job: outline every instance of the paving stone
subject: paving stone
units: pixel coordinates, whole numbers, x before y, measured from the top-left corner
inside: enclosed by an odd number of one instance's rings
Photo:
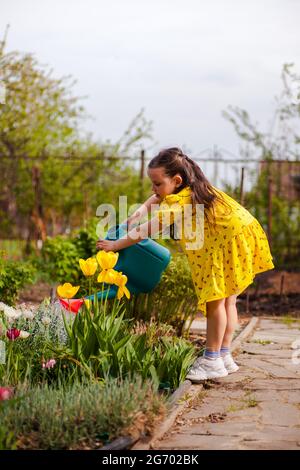
[[[300,390],[300,380],[291,379],[283,378],[279,379],[274,378],[270,380],[268,379],[263,379],[259,378],[261,379],[254,380],[245,385],[243,389],[264,390],[292,390],[297,391],[295,390]]]
[[[292,322],[288,324],[285,323],[284,318],[278,320],[274,319],[267,319],[261,318],[259,324],[259,325],[256,329],[256,331],[259,331],[263,329],[268,329],[285,330],[296,329],[300,328],[300,321],[298,320]]]
[[[159,445],[157,444],[155,448],[157,450],[166,449],[173,450],[171,449],[182,450],[182,449],[189,450],[208,450],[206,449],[215,450],[235,450],[239,448],[240,439],[239,437],[233,438],[232,437],[221,440],[219,436],[207,436],[203,435],[199,436],[178,434],[178,435],[171,437],[167,440],[160,441]]]
[[[263,440],[251,441],[239,442],[239,450],[300,450],[300,444],[296,441],[293,442],[289,441],[284,441],[280,439],[276,441],[273,439],[269,440]]]
[[[264,345],[253,343],[244,343],[243,346],[241,353],[243,354],[256,355],[261,355],[271,357],[277,357],[282,358],[291,357],[292,351],[292,349],[287,349],[277,344],[268,344]]]
[[[223,392],[213,391],[209,393],[209,397],[206,397],[200,406],[190,408],[185,414],[185,419],[190,420],[200,418],[205,418],[212,414],[223,413],[227,413],[228,409],[232,408],[234,403],[240,406],[245,406],[244,400],[246,396],[245,391],[241,390],[228,390],[225,398],[224,395],[224,389]],[[220,394],[223,393],[223,395]]]
[[[267,425],[292,426],[299,426],[298,431],[300,439],[300,409],[296,406],[294,404],[284,403],[274,398],[273,401],[269,401],[261,402],[259,406],[261,413],[260,420],[262,424]]]
[[[251,342],[266,341],[270,341],[271,343],[275,343],[287,345],[291,347],[292,343],[297,339],[299,338],[300,340],[300,336],[299,334],[291,335],[285,335],[270,333],[256,333]]]
[[[300,368],[294,365],[288,361],[284,365],[280,360],[280,364],[276,365],[276,363],[272,363],[268,361],[264,360],[263,356],[254,356],[256,357],[250,356],[245,356],[240,360],[243,365],[252,369],[257,369],[263,371],[267,375],[269,374],[275,377],[290,378],[296,378],[294,379],[300,378]]]
[[[260,319],[260,329],[256,329],[250,341],[241,343],[236,360],[240,366],[239,371],[216,382],[207,382],[203,399],[194,406],[186,410],[173,428],[173,432],[169,432],[157,445],[156,449],[183,449],[272,450],[281,449],[290,450],[295,449],[300,451],[300,366],[292,363],[292,351],[291,346],[296,337],[300,339],[299,326],[290,328],[277,319]],[[253,341],[269,341],[274,344],[262,344]]]
[[[192,437],[193,436],[211,435],[230,438],[235,437],[239,438],[241,440],[246,437],[254,435],[258,430],[258,426],[255,422],[251,421],[232,422],[230,420],[216,423],[211,423],[197,424],[189,429],[186,427],[182,429],[182,434],[188,434]]]
[[[272,425],[265,425],[263,426],[259,426],[257,430],[253,434],[243,438],[244,443],[246,441],[251,442],[251,440],[255,441],[259,440],[266,441],[280,441],[280,440],[288,442],[298,442],[300,439],[300,428],[296,427],[291,427]]]
[[[292,403],[297,405],[300,404],[300,395],[299,390],[294,391],[292,390],[285,390],[279,391],[281,390],[276,390],[276,399],[281,402],[284,403]],[[252,394],[254,395],[258,402],[266,401],[270,401],[274,400],[274,390],[267,390],[263,389],[263,390],[259,389],[261,390],[254,390]]]
[[[230,385],[238,386],[239,383],[242,388],[246,384],[250,382],[251,380],[261,378],[259,379],[264,379],[266,378],[266,374],[261,370],[255,369],[257,370],[252,370],[242,364],[241,365],[241,360],[239,360],[239,364],[240,368],[238,372],[231,374],[227,376],[223,379],[223,383],[226,384],[226,387]]]

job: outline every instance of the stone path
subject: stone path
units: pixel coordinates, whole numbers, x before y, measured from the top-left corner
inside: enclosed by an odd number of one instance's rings
[[[244,341],[235,357],[240,366],[240,371],[217,381],[207,381],[203,387],[199,386],[199,394],[196,400],[178,417],[174,426],[159,442],[155,442],[152,448],[159,449],[275,449],[289,449],[300,450],[300,321],[289,322],[280,319],[260,319],[251,337]]]

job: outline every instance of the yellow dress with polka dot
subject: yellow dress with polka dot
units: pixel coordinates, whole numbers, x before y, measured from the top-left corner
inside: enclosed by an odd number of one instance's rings
[[[206,316],[206,303],[210,301],[225,298],[234,294],[238,295],[252,283],[256,274],[274,268],[273,260],[266,234],[257,219],[247,210],[232,198],[222,191],[213,187],[220,200],[215,201],[214,208],[205,209],[205,217],[199,219],[196,215],[191,196],[191,187],[187,186],[176,194],[167,195],[161,202],[156,214],[164,224],[168,221],[168,225],[174,223],[176,227],[181,219],[181,235],[178,240],[189,261],[193,281],[198,300],[198,309]],[[188,225],[199,241],[202,233],[201,245],[193,249],[189,243],[192,240],[184,225]],[[187,218],[182,216],[185,205],[189,205],[191,212],[190,222],[186,222]],[[207,217],[215,222],[213,224],[208,221]]]

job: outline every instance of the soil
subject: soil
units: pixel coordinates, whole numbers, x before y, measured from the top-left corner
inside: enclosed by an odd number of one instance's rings
[[[270,315],[274,316],[287,315],[300,317],[300,272],[276,271],[269,271],[271,272],[262,273],[256,276],[255,284],[251,286],[242,294],[238,298],[238,309],[240,314],[246,313],[258,316],[261,315]]]
[[[277,271],[273,271],[262,273],[256,276],[255,281],[251,286],[238,297],[238,310],[241,317],[255,315],[288,315],[300,317],[300,272]],[[34,285],[30,285],[21,291],[19,298],[19,303],[26,303],[33,306],[39,305],[45,297],[51,296],[51,290],[54,286],[43,282],[39,282]]]
[[[20,292],[18,304],[25,303],[29,306],[37,306],[43,301],[45,297],[50,297],[51,293],[51,290],[53,286],[47,283],[43,282],[37,282],[36,284],[27,286]]]

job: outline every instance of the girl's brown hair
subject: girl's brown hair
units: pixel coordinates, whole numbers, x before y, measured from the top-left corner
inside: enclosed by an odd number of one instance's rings
[[[176,191],[176,193],[180,191],[186,186],[190,186],[192,193],[192,203],[194,207],[197,204],[203,204],[205,209],[205,215],[208,221],[213,224],[212,219],[210,222],[207,212],[210,208],[214,214],[214,205],[216,201],[225,202],[209,182],[196,162],[183,153],[181,149],[177,147],[171,147],[173,148],[162,149],[149,163],[148,168],[154,168],[163,167],[166,175],[172,177],[179,173],[182,179],[182,184]]]

